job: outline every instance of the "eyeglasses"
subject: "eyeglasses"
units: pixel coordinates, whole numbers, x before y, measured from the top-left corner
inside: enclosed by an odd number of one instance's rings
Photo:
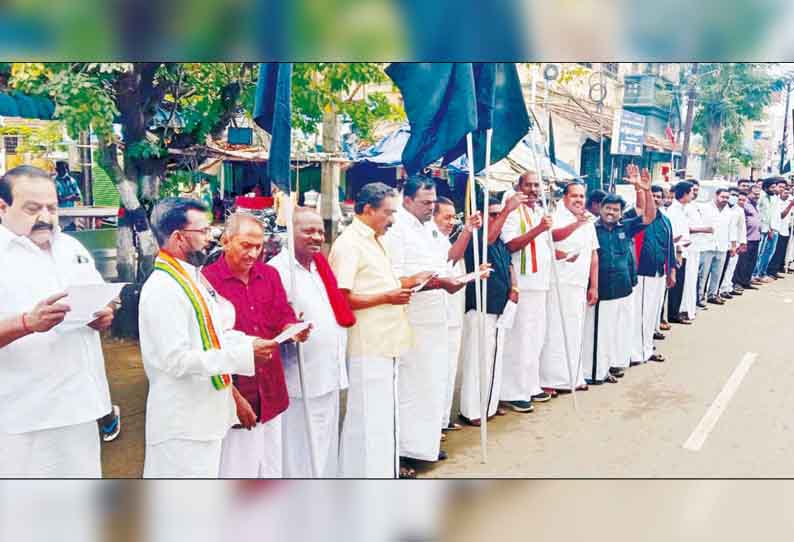
[[[191,232],[200,233],[206,236],[210,235],[212,231],[212,227],[209,226],[201,229],[182,229],[179,231],[187,232]]]

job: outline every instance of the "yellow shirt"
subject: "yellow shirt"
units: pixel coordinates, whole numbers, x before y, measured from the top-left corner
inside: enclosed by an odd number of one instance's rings
[[[329,261],[337,279],[339,288],[350,290],[353,294],[367,295],[378,294],[400,288],[400,283],[393,271],[392,263],[388,253],[371,228],[355,217],[353,222],[336,240],[330,252]],[[408,320],[405,306],[388,304],[355,311],[357,323],[349,329],[348,346],[348,356],[353,357],[372,356],[397,357],[407,350],[411,348],[413,340],[412,333]]]

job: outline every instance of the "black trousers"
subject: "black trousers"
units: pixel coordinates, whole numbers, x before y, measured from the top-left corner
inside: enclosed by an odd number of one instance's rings
[[[785,257],[790,237],[779,235],[776,249],[770,262],[768,269],[768,275],[784,272]]]
[[[743,287],[746,287],[750,285],[752,274],[757,262],[760,242],[760,240],[747,242],[747,250],[739,256],[735,273],[735,278],[734,283],[738,284]]]
[[[668,319],[674,319],[678,318],[683,295],[684,283],[684,279],[686,271],[687,259],[683,259],[681,266],[676,271],[676,282],[674,287],[668,290]]]

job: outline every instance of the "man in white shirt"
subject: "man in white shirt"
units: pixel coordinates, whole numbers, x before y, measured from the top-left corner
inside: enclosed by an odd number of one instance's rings
[[[779,193],[777,197],[777,206],[774,212],[776,218],[773,222],[773,228],[778,234],[778,241],[768,267],[768,275],[774,279],[782,278],[781,274],[784,270],[786,253],[789,245],[791,215],[791,211],[794,206],[794,198],[790,198],[790,191],[786,182],[782,180],[779,184]]]
[[[726,302],[718,296],[718,290],[727,254],[735,255],[737,238],[735,228],[732,227],[733,214],[728,205],[728,189],[719,187],[715,192],[714,200],[700,206],[700,212],[705,225],[714,229],[714,234],[708,234],[700,240],[701,257],[698,281],[699,285],[698,293],[701,299],[707,299],[708,303],[722,305]]]
[[[232,329],[235,321],[234,307],[215,292],[199,272],[206,259],[206,250],[210,231],[205,206],[196,200],[184,198],[167,198],[158,203],[152,214],[152,227],[161,248],[154,270],[141,291],[139,315],[140,341],[143,363],[149,382],[146,418],[146,449],[144,472],[146,478],[179,478],[184,477],[215,478],[219,476],[223,440],[230,428],[239,422],[232,394],[231,374],[255,375],[255,362],[266,363],[278,345],[273,341],[248,336]]]
[[[314,448],[317,455],[318,476],[322,478],[334,478],[338,476],[339,418],[340,390],[346,389],[348,384],[345,357],[347,345],[347,329],[338,322],[326,283],[330,277],[321,275],[318,265],[323,266],[323,274],[330,271],[320,251],[324,242],[324,226],[321,216],[308,208],[297,209],[294,216],[295,258],[291,264],[288,251],[283,250],[267,263],[277,270],[295,312],[302,313],[305,320],[313,323],[315,329],[309,340],[302,345],[301,352],[305,368],[305,386],[309,395],[307,399],[302,397],[296,356],[292,355],[283,356],[289,399],[289,406],[282,421],[284,452],[284,478],[312,478],[310,450],[305,419],[305,409],[308,402],[314,436]],[[295,291],[292,290],[290,266],[295,274]],[[294,355],[294,345],[289,352]]]
[[[413,295],[407,309],[408,319],[414,334],[415,345],[401,357],[399,369],[399,383],[400,457],[410,470],[414,460],[433,461],[447,458],[440,448],[441,420],[444,406],[441,399],[446,389],[448,366],[446,310],[445,294],[458,292],[464,285],[447,276],[447,256],[438,251],[431,220],[436,200],[435,182],[430,178],[422,176],[412,176],[403,185],[403,203],[397,210],[394,224],[384,237],[384,242],[391,257],[395,274],[402,282],[418,274],[429,272],[435,276]]]
[[[699,260],[694,260],[689,257],[689,248],[691,244],[686,208],[691,204],[694,185],[686,181],[680,181],[673,187],[674,199],[668,210],[667,215],[671,223],[673,231],[673,241],[676,247],[676,257],[679,262],[676,285],[669,292],[668,319],[669,323],[684,324],[692,324],[684,313],[682,301],[684,297],[687,280],[696,280],[696,271]],[[690,267],[694,267],[695,279],[691,279]]]
[[[552,227],[552,219],[541,206],[540,199],[542,188],[537,173],[533,171],[527,171],[519,177],[516,189],[527,197],[527,201],[509,214],[502,231],[501,236],[511,254],[513,269],[517,276],[517,284],[520,291],[516,317],[512,329],[506,335],[505,352],[503,360],[503,379],[500,399],[516,412],[530,412],[533,408],[533,402],[546,402],[552,397],[540,387],[540,358],[546,335],[546,308],[551,276],[551,250],[547,231]]]
[[[543,391],[570,392],[573,384],[577,389],[586,389],[581,358],[582,341],[586,306],[595,304],[598,299],[598,242],[594,225],[585,212],[585,185],[575,182],[566,185],[563,199],[552,218],[555,227],[552,231],[555,249],[565,253],[565,259],[559,262],[557,273],[559,288],[559,298],[555,285],[551,284],[547,304],[548,326],[540,363],[540,380]],[[563,324],[567,335],[567,350],[563,344]],[[558,304],[562,305],[562,312],[565,323],[561,320]]]
[[[728,259],[719,292],[720,297],[726,298],[730,298],[736,295],[742,295],[741,287],[734,285],[734,275],[739,256],[742,253],[747,249],[747,233],[744,206],[746,203],[746,195],[741,195],[738,188],[731,188],[729,198],[729,210],[732,214],[730,226],[733,230],[732,237],[735,237],[737,246],[734,252]]]
[[[110,306],[96,314],[96,320],[85,325],[67,327],[63,323],[70,309],[65,290],[71,286],[103,283],[88,252],[77,240],[59,232],[57,215],[58,203],[55,183],[45,171],[29,166],[21,166],[8,171],[0,180],[0,293],[0,381],[0,477],[101,478],[100,443],[96,420],[109,412],[111,407],[99,332],[110,327],[114,312]]]
[[[453,277],[465,275],[464,257],[466,248],[471,241],[473,230],[481,228],[482,220],[480,212],[470,215],[453,244],[450,240],[456,221],[456,216],[454,202],[444,197],[438,196],[433,217],[433,225],[436,231],[433,235],[437,242],[440,253],[447,258],[449,276]],[[463,316],[465,307],[465,291],[461,290],[451,295],[445,296],[447,315],[448,369],[445,387],[442,391],[442,431],[457,430],[462,426],[453,422],[451,414],[462,341]]]

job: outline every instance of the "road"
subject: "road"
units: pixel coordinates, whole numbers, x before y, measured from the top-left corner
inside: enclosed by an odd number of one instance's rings
[[[479,429],[469,428],[450,434],[445,446],[451,459],[420,470],[420,477],[534,477],[553,478],[674,477],[719,478],[794,477],[794,392],[794,350],[790,345],[794,337],[791,324],[794,319],[794,274],[730,301],[724,307],[709,305],[709,310],[699,313],[693,326],[674,326],[664,341],[657,341],[658,350],[666,356],[666,363],[652,363],[630,369],[619,384],[606,384],[578,394],[579,412],[574,411],[571,396],[559,397],[527,414],[510,413],[489,423],[489,463],[480,462]],[[147,384],[135,343],[104,342],[113,401],[121,405],[123,418],[121,438],[103,446],[103,468],[105,477],[140,477],[142,470],[144,447],[143,435]],[[683,448],[694,432],[703,441],[698,451]],[[705,417],[712,422],[713,429],[696,430]]]
[[[794,274],[733,299],[723,306],[709,305],[709,310],[699,313],[693,326],[674,325],[664,341],[657,341],[657,349],[668,358],[665,363],[649,363],[629,370],[619,384],[606,384],[578,394],[579,412],[574,410],[571,396],[563,396],[536,406],[534,412],[526,414],[510,413],[489,423],[488,464],[481,464],[478,429],[470,428],[450,434],[446,446],[451,458],[420,474],[429,477],[560,477],[591,478],[634,477],[794,477],[794,393],[794,355],[792,325],[794,314]],[[683,447],[712,406],[739,364],[752,363],[719,415],[698,452]]]

